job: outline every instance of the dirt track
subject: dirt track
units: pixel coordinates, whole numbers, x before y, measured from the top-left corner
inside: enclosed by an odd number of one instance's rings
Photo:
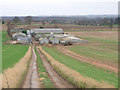
[[[60,47],[57,47],[60,52],[64,53],[64,54],[79,60],[82,61],[89,63],[96,66],[101,67],[108,70],[113,71],[113,72],[118,73],[118,71],[117,67],[110,66],[103,63],[97,62],[96,61],[82,56],[74,53],[67,49],[63,47],[59,46]]]
[[[47,60],[45,56],[39,51],[38,47],[36,47],[38,52],[45,67],[47,71],[49,76],[52,80],[52,81],[54,84],[56,88],[74,88],[74,87],[62,78],[55,72],[50,64]]]
[[[36,62],[36,58],[37,60],[36,55],[34,50],[34,46],[33,48],[32,59],[29,66],[29,71],[28,69],[27,75],[23,84],[22,88],[42,88],[42,84],[40,83],[37,69]]]

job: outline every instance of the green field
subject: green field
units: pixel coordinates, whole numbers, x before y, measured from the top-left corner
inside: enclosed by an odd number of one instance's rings
[[[47,72],[44,66],[38,53],[36,49],[36,47],[34,48],[37,56],[37,65],[39,66],[36,66],[40,69],[38,71],[40,74],[40,78],[44,78],[42,81],[44,88],[54,88],[54,86],[47,74]],[[44,73],[45,73],[45,74],[44,75]]]
[[[15,45],[5,44],[4,42],[10,39],[11,38],[7,38],[7,32],[3,31],[2,32],[2,69],[3,71],[8,68],[13,67],[25,54],[28,50],[28,47],[30,46],[26,45]]]
[[[118,87],[118,77],[115,75],[118,75],[114,73],[107,70],[104,70],[100,68],[94,66],[87,63],[82,62],[71,57],[67,56],[62,53],[58,51],[56,47],[52,48],[42,46],[43,49],[48,53],[56,60],[70,68],[78,72],[84,76],[90,77],[99,81],[104,81],[114,85],[116,87]]]
[[[67,48],[73,52],[77,53],[78,54],[86,57],[89,58],[98,60],[102,62],[108,62],[113,64],[117,64],[118,60],[118,41],[105,39],[98,38],[92,37],[80,37],[88,41],[88,44],[91,44],[98,43],[98,45],[87,45],[89,46],[83,45],[69,47]]]

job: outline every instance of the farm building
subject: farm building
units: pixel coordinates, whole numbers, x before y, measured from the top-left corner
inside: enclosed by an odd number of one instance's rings
[[[15,33],[21,32],[25,29],[20,28],[18,29],[11,29],[10,32],[10,36],[11,36]]]
[[[17,40],[18,35],[19,36],[22,37],[26,37],[26,34],[19,32],[15,33],[12,35],[12,40]]]
[[[35,29],[32,31],[36,34],[50,34],[52,32],[56,34],[63,34],[64,33],[63,29],[59,28],[44,28],[42,29]]]
[[[45,38],[39,38],[40,45],[41,44],[48,44],[49,43],[49,39]]]
[[[26,44],[30,43],[28,41],[28,37],[26,35],[25,37],[17,36],[17,43]]]

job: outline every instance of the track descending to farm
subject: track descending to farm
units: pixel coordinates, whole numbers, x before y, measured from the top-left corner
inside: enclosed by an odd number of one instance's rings
[[[39,80],[38,71],[37,72],[37,68],[36,64],[37,66],[36,59],[37,59],[36,56],[34,49],[34,45],[33,48],[32,59],[29,66],[29,70],[28,70],[26,78],[22,87],[23,88],[42,88],[42,86]]]
[[[116,73],[118,73],[118,71],[117,67],[110,66],[103,63],[97,62],[94,61],[96,60],[89,59],[83,56],[76,54],[73,52],[69,50],[64,47],[60,46],[57,47],[57,48],[60,52],[64,53],[64,54],[79,60],[85,62],[86,62],[99,67],[112,71]]]
[[[38,47],[38,45],[36,48],[38,52],[45,67],[47,71],[49,76],[52,80],[52,81],[54,84],[56,88],[74,88],[74,86],[70,84],[58,75],[54,70],[50,64],[47,60],[47,59],[40,51]]]
[[[36,54],[34,50],[34,46],[33,45],[33,49],[32,52],[33,50],[32,57],[29,67],[26,77],[23,83],[22,88],[44,88],[43,82],[42,84],[40,81],[40,77],[38,75],[37,62],[37,58]],[[44,53],[43,55],[38,48],[38,46],[36,47],[38,54],[39,54],[45,68],[50,79],[56,88],[74,88],[74,86],[70,84],[57,74],[54,70],[50,64],[47,60],[45,56],[44,57]]]

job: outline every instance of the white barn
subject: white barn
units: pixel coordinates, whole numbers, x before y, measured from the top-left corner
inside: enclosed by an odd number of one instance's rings
[[[44,28],[42,29],[35,29],[32,31],[36,34],[50,34],[52,32],[57,34],[61,34],[64,33],[64,32],[62,28]]]

